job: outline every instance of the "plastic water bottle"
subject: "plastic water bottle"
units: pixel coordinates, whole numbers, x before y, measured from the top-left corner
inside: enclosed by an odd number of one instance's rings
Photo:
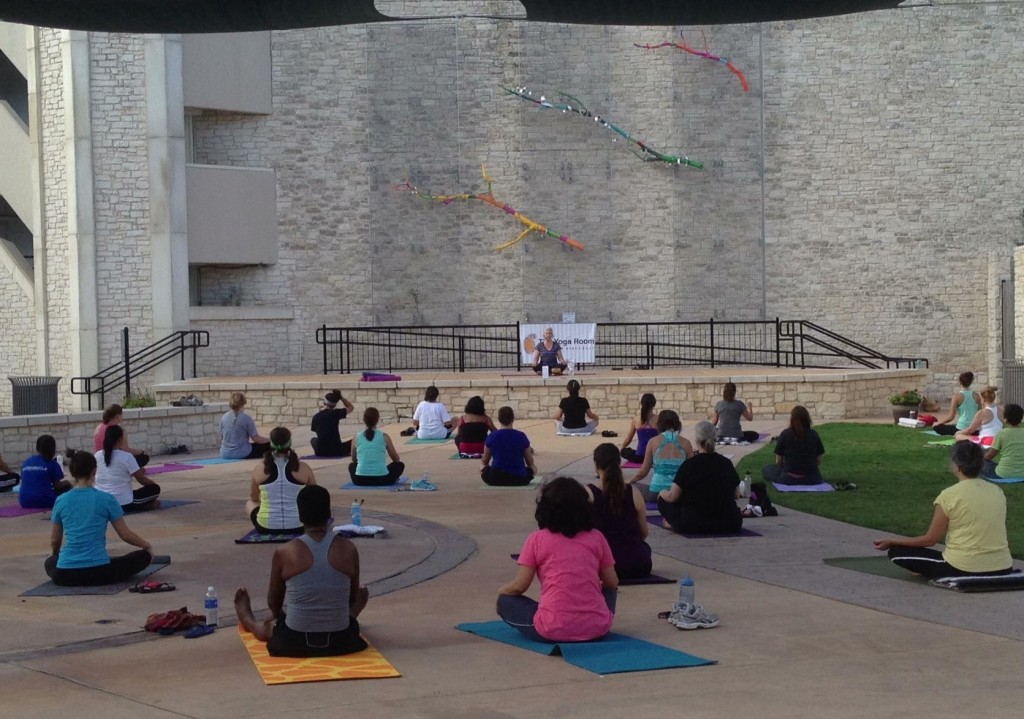
[[[362,500],[353,500],[351,507],[351,524],[357,526],[361,526],[362,519],[361,510]]]
[[[745,474],[741,486],[741,496],[747,499],[750,495],[752,481],[752,477],[749,469]]]
[[[217,626],[219,622],[219,615],[218,600],[214,586],[209,586],[204,599],[204,607],[206,619],[206,624],[210,626]]]
[[[695,588],[694,581],[689,576],[685,576],[679,583],[679,591],[677,603],[683,605],[693,606],[695,603]]]
[[[575,365],[576,363],[571,360],[568,363],[568,373],[570,377],[574,377],[576,368]]]

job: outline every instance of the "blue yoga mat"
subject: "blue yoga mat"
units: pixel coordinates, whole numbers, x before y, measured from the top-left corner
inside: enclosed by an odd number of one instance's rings
[[[368,486],[356,485],[350,481],[341,487],[342,490],[374,490],[397,491],[398,487],[407,483],[408,481],[408,477],[402,475],[395,484],[379,486]]]
[[[1005,484],[1024,483],[1024,477],[1012,478],[988,477],[982,477],[987,481],[999,484]]]
[[[819,493],[835,491],[833,486],[824,482],[813,485],[789,485],[777,482],[773,482],[774,488],[780,492],[799,492],[810,493],[819,492]]]
[[[189,460],[189,464],[208,466],[211,465],[217,465],[244,461],[240,459],[228,459],[217,457],[215,458],[193,460]]]
[[[455,629],[548,656],[560,653],[568,663],[597,674],[607,674],[709,665],[717,662],[642,640],[615,633],[611,633],[601,640],[590,642],[541,643],[530,640],[519,632],[501,621],[458,624]]]

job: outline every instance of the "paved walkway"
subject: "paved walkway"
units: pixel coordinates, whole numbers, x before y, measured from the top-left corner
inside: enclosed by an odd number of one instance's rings
[[[153,636],[137,630],[147,614],[184,605],[198,608],[208,583],[219,588],[225,625],[231,623],[230,599],[234,586],[249,586],[257,609],[263,608],[271,546],[235,546],[231,540],[248,530],[243,507],[251,461],[159,476],[166,498],[198,499],[201,503],[130,518],[130,525],[174,561],[155,577],[178,585],[177,593],[20,599],[17,594],[41,582],[49,527],[38,515],[0,520],[5,557],[0,583],[0,681],[4,682],[3,716],[51,717],[74,712],[76,717],[274,717],[324,711],[369,717],[616,717],[649,713],[695,717],[743,714],[770,717],[1013,716],[1024,694],[1017,673],[1024,656],[1023,593],[964,595],[828,567],[821,557],[869,555],[874,532],[782,509],[781,517],[750,522],[763,537],[691,540],[653,529],[656,573],[674,577],[690,574],[696,579],[698,599],[724,618],[714,631],[680,632],[655,616],[673,602],[675,587],[669,585],[622,588],[615,630],[720,661],[713,667],[598,677],[555,658],[536,655],[454,631],[456,622],[494,619],[495,590],[516,571],[510,556],[532,528],[533,490],[484,488],[477,477],[478,461],[450,461],[453,445],[408,445],[389,427],[412,477],[429,471],[438,493],[342,492],[344,461],[313,461],[319,482],[330,488],[340,518],[354,495],[366,499],[366,518],[377,516],[389,527],[389,539],[359,540],[364,576],[373,596],[361,620],[366,634],[403,675],[400,679],[264,687],[231,626],[200,640]],[[555,438],[547,422],[523,422],[534,443],[542,473],[592,477],[590,453],[602,438]],[[779,424],[754,423],[753,428],[777,433]],[[623,433],[625,421],[602,423]]]

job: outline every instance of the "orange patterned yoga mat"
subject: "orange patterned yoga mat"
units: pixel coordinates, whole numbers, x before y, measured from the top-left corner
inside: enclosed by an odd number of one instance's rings
[[[240,636],[256,667],[266,685],[325,681],[401,677],[400,673],[371,645],[364,651],[344,656],[319,658],[297,658],[271,657],[266,650],[266,645],[239,626]]]

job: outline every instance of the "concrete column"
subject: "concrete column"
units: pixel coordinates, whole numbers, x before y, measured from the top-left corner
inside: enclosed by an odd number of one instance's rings
[[[62,36],[62,53],[65,118],[65,146],[68,180],[68,234],[71,311],[71,370],[73,376],[88,376],[98,371],[98,327],[96,250],[92,148],[89,35],[82,31],[63,31]],[[79,408],[83,407],[83,398],[77,397],[72,403]]]
[[[1001,388],[1003,383],[1002,360],[1002,309],[1001,286],[1002,280],[1012,280],[1012,256],[993,252],[988,255],[988,276],[987,280],[988,292],[988,384]]]
[[[33,225],[36,229],[33,237],[34,255],[34,305],[36,330],[37,372],[41,375],[50,375],[49,340],[49,322],[47,300],[47,260],[46,256],[47,232],[45,217],[45,184],[43,180],[43,150],[39,39],[39,27],[31,27],[28,38],[28,53],[29,57],[27,71],[31,171],[30,182],[33,192]]]
[[[151,248],[152,284],[153,340],[158,340],[176,331],[189,329],[189,287],[186,189],[185,168],[186,158],[185,123],[182,75],[182,43],[180,35],[146,35],[145,42],[147,130],[150,196],[149,229]],[[166,363],[156,370],[155,382],[174,380],[176,363]]]

